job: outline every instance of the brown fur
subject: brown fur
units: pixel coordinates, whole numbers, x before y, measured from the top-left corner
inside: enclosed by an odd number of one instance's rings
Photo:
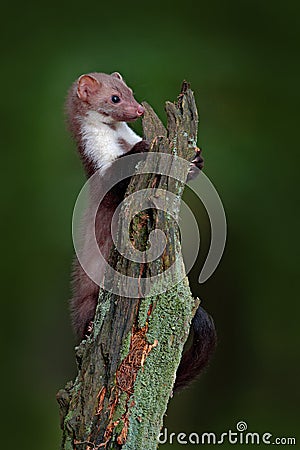
[[[71,303],[71,308],[73,325],[77,336],[81,339],[87,334],[89,325],[93,320],[97,303],[99,291],[99,286],[90,279],[76,258],[74,262],[72,283],[73,297]],[[95,232],[98,244],[101,250],[103,256],[107,261],[113,244],[110,229],[112,216],[120,200],[114,197],[112,193],[108,193],[104,199],[97,212],[95,224]]]

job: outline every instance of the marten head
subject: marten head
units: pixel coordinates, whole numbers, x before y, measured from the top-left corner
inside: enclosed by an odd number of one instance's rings
[[[140,117],[144,114],[144,108],[135,100],[131,89],[126,84],[118,72],[115,72],[110,75],[99,73],[93,73],[82,75],[77,81],[73,87],[72,98],[73,96],[73,106],[80,110],[81,116],[90,111],[94,111],[103,116],[103,120],[110,123],[123,121],[128,122],[133,121]]]

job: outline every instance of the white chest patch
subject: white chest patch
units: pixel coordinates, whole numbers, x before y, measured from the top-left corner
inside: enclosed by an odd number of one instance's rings
[[[125,153],[124,149],[119,143],[120,139],[125,140],[132,147],[138,142],[142,140],[139,136],[135,134],[133,130],[124,122],[119,122],[109,123],[109,119],[95,111],[90,111],[82,121],[81,130],[82,139],[84,146],[84,152],[94,163],[97,169],[104,170],[111,165],[111,163],[121,155]]]

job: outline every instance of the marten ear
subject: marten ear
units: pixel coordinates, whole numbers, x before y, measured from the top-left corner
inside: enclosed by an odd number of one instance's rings
[[[81,100],[86,101],[88,100],[89,96],[94,94],[99,91],[101,84],[97,79],[90,75],[83,75],[78,79],[77,88],[77,95]]]
[[[113,72],[111,75],[112,77],[117,78],[122,81],[123,81],[123,79],[120,73],[116,72]]]

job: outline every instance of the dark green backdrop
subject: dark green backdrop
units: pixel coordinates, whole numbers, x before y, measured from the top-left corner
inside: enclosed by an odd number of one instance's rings
[[[84,179],[81,167],[64,126],[63,103],[68,87],[80,74],[94,70],[108,72],[119,70],[135,91],[137,99],[149,101],[162,118],[164,100],[175,99],[183,78],[190,80],[197,99],[201,120],[199,143],[204,149],[206,172],[220,193],[228,218],[228,242],[221,265],[211,279],[202,287],[193,285],[194,292],[203,298],[205,306],[213,315],[218,329],[219,346],[211,367],[198,383],[172,400],[165,420],[170,432],[228,431],[240,420],[246,421],[250,431],[269,432],[276,436],[297,436],[299,425],[299,265],[299,202],[298,197],[299,165],[299,2],[244,1],[174,2],[91,2],[41,4],[29,2],[9,2],[2,10],[1,37],[1,120],[2,213],[1,295],[2,303],[1,400],[1,447],[35,450],[59,449],[60,434],[55,392],[75,375],[72,333],[68,318],[69,275],[72,256],[71,219],[73,205]],[[175,445],[163,448],[182,448]]]

